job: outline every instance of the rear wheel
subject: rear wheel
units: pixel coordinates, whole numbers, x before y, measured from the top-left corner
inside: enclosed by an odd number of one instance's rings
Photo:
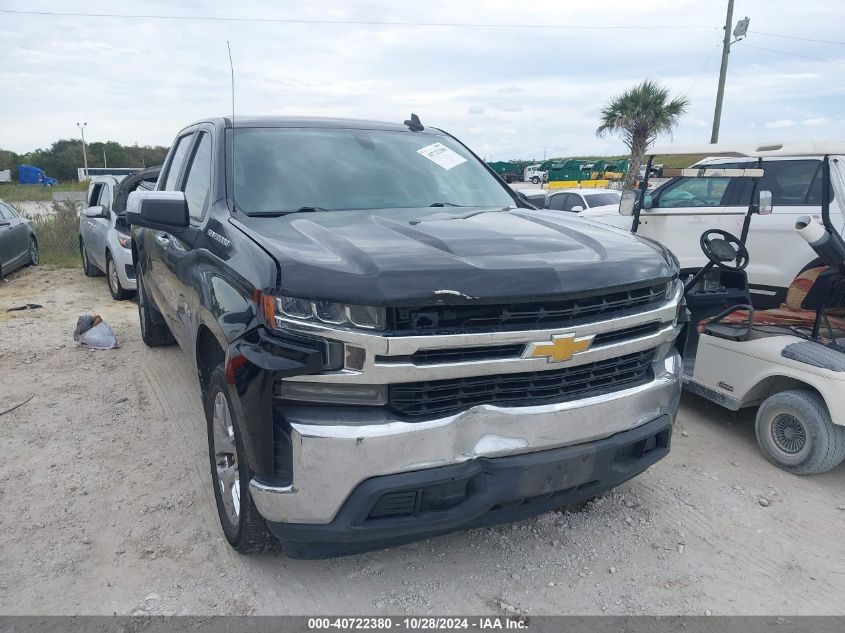
[[[88,277],[96,277],[101,276],[102,273],[91,261],[84,243],[80,238],[80,251],[82,259],[83,273]]]
[[[36,266],[39,262],[39,251],[37,242],[34,236],[30,236],[29,245],[29,265]]]
[[[755,427],[758,443],[768,460],[785,470],[797,474],[819,474],[833,469],[845,459],[845,428],[834,424],[824,401],[817,393],[807,390],[794,390],[778,393],[766,399],[758,410]]]
[[[163,317],[153,303],[152,298],[148,296],[146,290],[140,270],[136,268],[137,272],[137,284],[139,319],[142,339],[147,346],[154,347],[169,345],[176,343]]]
[[[226,539],[235,550],[244,554],[260,553],[272,547],[275,541],[268,529],[265,519],[258,513],[249,491],[249,483],[253,474],[247,462],[238,427],[229,398],[228,386],[225,380],[224,367],[222,362],[212,373],[205,399],[211,473],[219,519]]]
[[[116,265],[110,253],[107,252],[106,257],[106,268],[108,284],[111,296],[116,300],[125,300],[131,295],[131,291],[124,289],[121,285]]]

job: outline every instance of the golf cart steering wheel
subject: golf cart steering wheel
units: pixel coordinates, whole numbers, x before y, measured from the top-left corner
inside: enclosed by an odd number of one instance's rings
[[[700,244],[705,256],[716,266],[725,270],[741,271],[747,267],[749,262],[749,254],[744,244],[735,236],[723,230],[711,229],[701,235]]]

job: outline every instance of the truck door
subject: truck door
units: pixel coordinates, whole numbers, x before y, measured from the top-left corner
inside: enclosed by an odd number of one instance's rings
[[[165,231],[144,228],[143,233],[144,251],[146,255],[139,263],[143,268],[143,280],[145,289],[162,311],[174,336],[178,339],[179,335],[176,330],[178,325],[174,320],[171,308],[174,299],[168,295],[166,258],[172,241],[170,234]],[[178,190],[186,160],[194,135],[193,131],[178,137],[168,156],[167,163],[158,181],[157,190]]]
[[[192,249],[176,235],[169,235],[167,244],[162,247],[161,255],[163,264],[159,278],[168,302],[170,314],[175,315],[171,330],[175,338],[181,342],[186,350],[190,347],[184,344],[189,332],[193,331],[192,322],[195,316],[198,300],[192,275],[194,260]],[[187,158],[187,163],[179,188],[184,192],[192,225],[198,226],[204,219],[208,209],[211,186],[212,152],[212,137],[209,131],[198,131],[192,149]]]
[[[773,213],[765,216],[752,216],[747,242],[750,258],[747,274],[754,303],[761,307],[777,307],[785,298],[786,290],[800,271],[818,257],[809,246],[794,230],[795,223],[799,217],[806,215],[821,217],[821,160],[815,158],[789,159],[766,158],[763,164],[765,173],[759,184],[759,190],[771,190],[773,198]],[[743,213],[731,215],[727,220],[725,229],[739,235],[744,217]],[[740,193],[738,203],[747,206],[751,195],[750,187],[747,183]]]
[[[690,178],[681,177],[660,188],[651,195],[651,208],[643,208],[640,217],[640,225],[638,233],[656,240],[669,248],[680,261],[682,268],[701,268],[706,262],[699,243],[701,233],[712,228],[718,228],[726,210],[725,201],[726,193],[732,178],[724,177]]]

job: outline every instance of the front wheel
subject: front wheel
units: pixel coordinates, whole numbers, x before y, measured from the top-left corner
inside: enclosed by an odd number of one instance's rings
[[[535,176],[535,177],[532,178],[531,182],[534,184],[539,184],[539,178]]]
[[[111,296],[115,300],[121,301],[126,299],[131,295],[131,291],[124,289],[121,285],[116,265],[110,253],[107,253],[106,258],[106,264],[108,284]]]
[[[272,547],[275,541],[268,528],[265,520],[259,513],[250,495],[249,484],[253,474],[247,461],[225,378],[224,367],[221,363],[212,373],[207,391],[205,405],[211,473],[219,519],[225,536],[230,545],[239,553],[248,554],[260,553]]]
[[[757,441],[768,460],[784,470],[797,474],[820,474],[835,468],[845,459],[845,428],[834,424],[824,400],[815,392],[808,390],[792,390],[778,393],[767,398],[759,408],[755,424]]]

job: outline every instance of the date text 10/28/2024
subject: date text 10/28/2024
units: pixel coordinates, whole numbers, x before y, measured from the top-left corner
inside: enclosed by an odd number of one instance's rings
[[[528,630],[528,622],[525,618],[517,617],[500,617],[490,616],[468,617],[344,617],[308,618],[308,630],[395,630],[399,631],[412,630],[436,630],[440,631],[459,630],[494,631],[499,630]]]

